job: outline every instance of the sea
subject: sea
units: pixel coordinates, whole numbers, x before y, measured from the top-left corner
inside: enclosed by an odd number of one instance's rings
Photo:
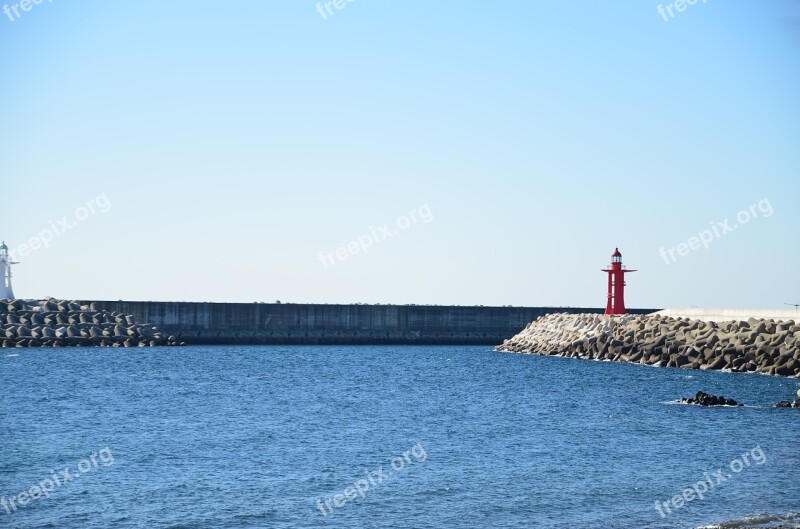
[[[795,398],[800,380],[761,375],[687,370],[497,352],[485,346],[188,346],[143,348],[0,349],[0,528],[399,528],[563,528],[614,529],[800,526],[800,409],[775,409],[774,403]],[[677,403],[699,391],[734,399],[745,406],[708,408]]]

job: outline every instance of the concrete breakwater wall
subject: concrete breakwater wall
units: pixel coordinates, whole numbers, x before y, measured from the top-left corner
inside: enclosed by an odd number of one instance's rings
[[[386,305],[335,305],[313,304],[156,302],[136,301],[84,301],[106,310],[135,315],[137,320],[151,322],[164,332],[187,344],[455,344],[493,345],[519,332],[526,324],[542,315],[557,312],[584,313],[601,313],[603,309],[579,308]],[[649,313],[658,309],[640,309],[637,313]]]
[[[45,300],[0,300],[0,347],[49,347],[94,346],[128,347],[141,346],[175,345],[175,338],[165,334],[151,324],[141,323],[131,315],[112,311],[103,310],[92,304],[81,304],[77,302],[51,299]]]
[[[597,360],[629,362],[656,366],[706,370],[727,370],[741,372],[754,372],[800,378],[800,326],[792,320],[757,319],[753,318],[743,321],[708,322],[684,318],[671,318],[659,314],[614,316],[591,314],[550,314],[530,323],[523,331],[496,348],[501,351],[563,356]]]

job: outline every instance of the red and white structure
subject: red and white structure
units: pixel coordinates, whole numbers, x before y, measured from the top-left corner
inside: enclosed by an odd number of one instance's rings
[[[625,285],[624,274],[637,271],[626,269],[622,263],[622,255],[616,247],[612,257],[612,261],[608,268],[601,270],[608,274],[608,283],[607,304],[605,314],[610,315],[617,315],[626,314],[626,310],[624,302],[624,289]]]

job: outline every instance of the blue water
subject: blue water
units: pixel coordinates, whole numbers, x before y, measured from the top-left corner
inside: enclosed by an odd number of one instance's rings
[[[794,396],[800,381],[755,375],[680,370],[494,352],[486,347],[279,347],[218,347],[127,349],[0,349],[0,497],[13,498],[65,468],[73,472],[81,460],[85,473],[9,513],[0,506],[0,528],[119,528],[405,527],[688,528],[761,514],[778,515],[800,512],[800,410],[772,409],[774,403]],[[655,500],[666,501],[720,468],[732,477],[662,518],[655,508]],[[748,403],[744,408],[704,408],[670,403],[701,390]],[[734,474],[728,465],[747,451],[750,464]],[[337,496],[361,480],[362,495]],[[758,446],[764,456],[757,465],[751,451]]]

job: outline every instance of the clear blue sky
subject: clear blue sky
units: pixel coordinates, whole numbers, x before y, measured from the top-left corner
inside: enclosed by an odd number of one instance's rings
[[[629,268],[627,306],[777,307],[800,300],[798,283],[800,207],[800,1],[702,0],[665,21],[656,2],[401,1],[355,0],[323,18],[312,0],[214,2],[188,1],[87,2],[46,0],[15,17],[0,13],[0,193],[0,235],[14,250],[66,216],[74,227],[19,258],[13,283],[18,297],[160,300],[602,306],[606,295],[603,268],[618,245]],[[725,219],[739,227],[680,255],[676,246]],[[336,250],[388,223],[396,234],[373,244],[368,254]],[[398,230],[396,220],[416,209],[418,222]],[[736,215],[758,201],[746,224],[737,225]],[[78,209],[94,199],[95,213]]]

